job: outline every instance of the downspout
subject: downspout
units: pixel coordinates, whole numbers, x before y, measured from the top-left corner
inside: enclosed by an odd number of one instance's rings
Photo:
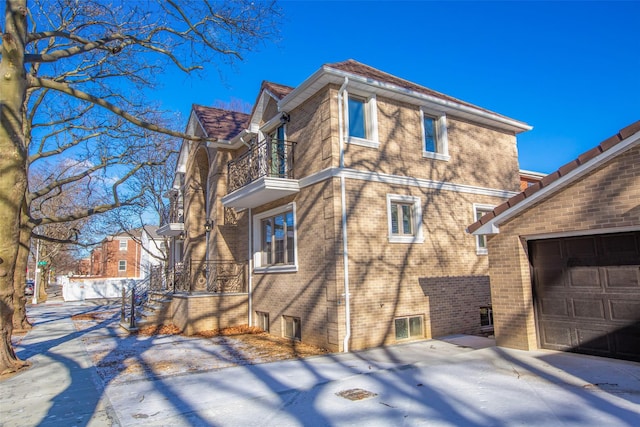
[[[251,328],[252,324],[252,267],[253,263],[252,248],[252,209],[248,207],[248,234],[249,238],[248,251],[248,273],[247,278],[248,284],[248,323]]]
[[[341,194],[341,208],[342,224],[343,246],[344,282],[345,320],[345,336],[343,342],[343,352],[349,352],[349,343],[351,335],[350,310],[349,272],[348,267],[348,252],[347,229],[346,192],[345,176],[341,173],[344,168],[344,149],[343,102],[343,94],[346,89],[348,82],[348,77],[345,77],[344,82],[338,92],[338,96],[339,144],[340,157],[339,162],[340,176]]]

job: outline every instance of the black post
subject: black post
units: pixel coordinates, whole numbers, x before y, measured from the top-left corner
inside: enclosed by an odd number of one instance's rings
[[[131,308],[130,319],[130,323],[129,325],[131,329],[135,329],[135,284],[134,284],[131,289]]]
[[[124,323],[125,321],[125,314],[126,294],[126,288],[124,285],[122,288],[121,313],[121,323]]]

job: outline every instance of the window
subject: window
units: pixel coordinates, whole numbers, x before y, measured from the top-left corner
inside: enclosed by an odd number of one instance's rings
[[[483,216],[493,210],[493,206],[487,205],[474,204],[474,221],[478,220]],[[488,253],[487,247],[486,236],[484,235],[476,235],[476,251],[478,255],[484,255]]]
[[[255,216],[253,224],[254,228],[254,262],[256,267],[255,272],[286,272],[297,271],[297,258],[295,216],[295,205],[292,203]]]
[[[126,240],[119,240],[119,250],[127,250],[128,245],[128,241]]]
[[[486,328],[493,327],[493,317],[492,308],[488,306],[484,306],[486,307],[480,307],[480,323],[482,328]]]
[[[421,110],[423,134],[423,157],[447,161],[451,158],[448,153],[448,143],[446,123],[446,118],[443,114],[437,115],[433,115]]]
[[[394,235],[404,235],[413,236],[414,232],[413,219],[414,218],[413,211],[413,204],[408,203],[392,202],[391,203],[391,215],[392,229],[391,233]]]
[[[301,322],[299,318],[287,316],[283,316],[283,321],[284,325],[283,332],[284,337],[300,341],[301,339]]]
[[[269,314],[264,312],[256,312],[256,326],[260,328],[265,332],[269,332]]]
[[[367,130],[366,100],[357,97],[349,96],[348,101],[349,123],[349,136],[356,137],[364,139],[368,139]]]
[[[422,316],[415,316],[411,317],[396,318],[394,322],[395,324],[395,334],[396,340],[400,340],[420,338],[424,337],[423,330],[423,321]]]
[[[387,199],[388,222],[389,232],[389,241],[393,243],[421,243],[424,241],[422,227],[422,211],[420,198],[411,196],[394,195],[388,194]]]
[[[120,260],[118,266],[118,270],[121,271],[126,271],[127,267],[127,263],[126,260]]]
[[[368,97],[350,94],[346,94],[345,108],[346,112],[345,117],[347,137],[347,142],[355,144],[374,148],[378,148],[377,121],[376,101],[375,96]]]

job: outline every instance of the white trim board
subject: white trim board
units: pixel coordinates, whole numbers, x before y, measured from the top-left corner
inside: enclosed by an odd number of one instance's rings
[[[386,174],[377,172],[363,171],[352,169],[329,168],[300,179],[300,189],[334,177],[344,177],[349,179],[358,180],[411,187],[457,192],[469,194],[495,197],[506,198],[512,197],[518,193],[516,192],[498,189],[487,188],[419,178]]]

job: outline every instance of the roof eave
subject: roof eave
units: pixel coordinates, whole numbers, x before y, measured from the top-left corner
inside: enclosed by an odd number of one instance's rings
[[[318,90],[330,83],[341,84],[345,78],[349,78],[349,85],[361,86],[376,93],[391,93],[409,103],[426,105],[437,110],[474,121],[486,124],[518,134],[533,129],[530,125],[501,115],[430,95],[425,94],[368,78],[355,74],[331,68],[325,65],[313,74],[286,96],[278,102],[278,106],[281,111],[290,111],[298,106]]]
[[[558,191],[592,171],[621,153],[634,147],[640,143],[640,129],[617,144],[579,165],[527,197],[525,197],[526,191],[515,196],[521,198],[513,200],[515,204],[489,220],[470,233],[474,235],[495,234],[499,233],[499,226],[521,213],[540,201],[547,198]],[[563,168],[560,170],[548,175],[560,174]]]

